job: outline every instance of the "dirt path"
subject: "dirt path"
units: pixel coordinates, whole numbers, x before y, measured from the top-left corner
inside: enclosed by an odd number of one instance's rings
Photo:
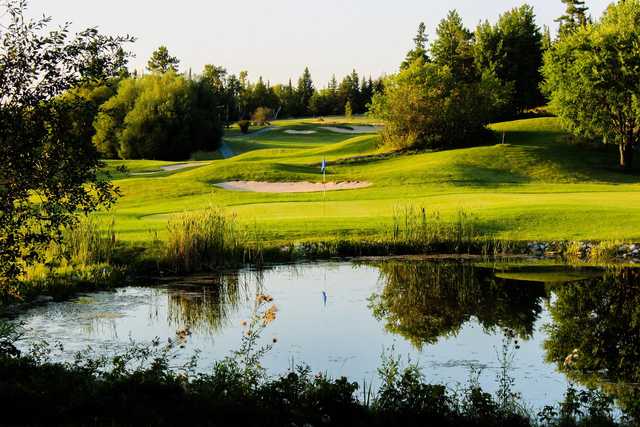
[[[347,190],[365,188],[371,186],[371,183],[362,181],[344,182],[313,183],[309,182],[270,182],[248,181],[232,181],[215,184],[214,185],[221,188],[232,191],[270,193],[297,193]]]

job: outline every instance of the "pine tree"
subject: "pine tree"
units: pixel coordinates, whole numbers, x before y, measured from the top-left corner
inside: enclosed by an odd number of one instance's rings
[[[562,3],[566,5],[566,9],[565,14],[560,17],[555,21],[560,23],[559,34],[561,37],[567,34],[571,34],[579,28],[587,25],[589,21],[587,14],[588,8],[585,4],[585,0],[561,0]]]
[[[428,40],[428,37],[426,33],[426,27],[423,21],[419,25],[417,35],[413,40],[415,45],[413,49],[407,53],[405,60],[401,63],[401,69],[406,69],[413,63],[419,59],[421,59],[425,62],[429,61],[426,48]]]
[[[178,66],[180,62],[178,58],[170,55],[168,50],[166,46],[160,46],[152,55],[148,62],[147,67],[148,70],[153,73],[165,73],[169,71],[178,72]]]
[[[545,25],[544,26],[542,36],[542,51],[544,52],[548,50],[552,47],[552,40],[549,26]]]
[[[456,10],[453,10],[448,13],[447,17],[440,22],[436,31],[437,36],[431,46],[431,52],[434,62],[440,65],[445,65],[449,67],[456,79],[466,81],[473,79],[475,71],[473,45],[473,35],[463,24],[462,19]]]
[[[298,115],[307,115],[310,113],[309,108],[309,102],[315,91],[313,83],[309,69],[306,67],[303,73],[298,82],[297,92],[299,108]]]

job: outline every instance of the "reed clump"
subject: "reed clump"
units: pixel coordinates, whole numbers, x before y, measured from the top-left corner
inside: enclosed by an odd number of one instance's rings
[[[219,207],[211,206],[201,211],[184,213],[173,216],[168,223],[169,236],[164,247],[163,264],[176,273],[191,273],[212,270],[222,267],[246,264],[260,265],[263,261],[262,239],[258,228],[240,224],[236,214],[228,213]]]
[[[467,250],[477,243],[479,235],[476,217],[463,209],[458,210],[452,222],[442,219],[440,213],[436,211],[429,213],[426,208],[410,205],[394,209],[390,240],[394,246],[410,249],[420,252],[446,248],[457,252]]]
[[[59,256],[65,259],[72,265],[86,266],[104,263],[110,264],[116,251],[117,241],[117,237],[115,231],[115,222],[113,218],[109,220],[106,224],[102,224],[94,217],[89,216],[78,221],[75,225],[64,230],[62,238],[62,243],[52,247],[52,254],[54,258]]]

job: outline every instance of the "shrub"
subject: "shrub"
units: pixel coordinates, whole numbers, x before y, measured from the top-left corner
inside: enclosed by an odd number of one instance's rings
[[[93,142],[105,157],[119,157],[123,159],[142,159],[184,160],[195,150],[215,150],[221,141],[222,133],[222,124],[219,116],[214,113],[219,102],[218,96],[206,82],[201,80],[189,80],[172,72],[161,74],[154,74],[136,78],[125,79],[119,85],[116,95],[103,104],[95,121],[96,134],[93,138]]]
[[[253,115],[253,122],[258,126],[268,125],[270,120],[273,115],[273,110],[269,108],[265,107],[260,107],[256,109]]]
[[[479,81],[465,82],[458,81],[448,67],[417,61],[408,68],[386,80],[384,93],[379,93],[374,96],[370,111],[373,116],[385,121],[385,130],[382,135],[383,142],[394,148],[449,148],[472,143],[479,143],[478,139],[486,139],[488,135],[485,125],[489,122],[494,113],[508,98],[506,90],[498,79],[492,73],[485,73]]]
[[[247,134],[249,133],[250,121],[248,120],[240,120],[238,123],[240,130],[243,134]]]

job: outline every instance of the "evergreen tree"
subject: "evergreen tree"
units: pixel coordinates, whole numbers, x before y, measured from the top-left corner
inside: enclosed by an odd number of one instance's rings
[[[428,58],[426,46],[428,41],[428,37],[426,33],[426,27],[423,21],[419,25],[417,34],[414,39],[414,49],[408,52],[406,57],[401,65],[401,69],[407,69],[411,64],[421,58],[424,62],[428,62],[429,58]]]
[[[559,33],[561,37],[572,33],[579,28],[586,26],[589,21],[587,14],[588,8],[585,4],[585,0],[561,0],[562,3],[566,5],[565,14],[560,17],[555,21],[560,24]]]
[[[542,79],[540,69],[542,64],[543,42],[543,37],[536,23],[533,7],[526,5],[513,9],[501,15],[496,25],[492,26],[487,21],[478,26],[475,37],[475,60],[480,72],[495,72],[497,76],[504,84],[513,86],[514,94],[511,104],[503,113],[508,118],[528,108],[539,106],[544,100],[540,92],[539,86]]]
[[[544,25],[543,29],[542,38],[542,49],[544,53],[552,47],[552,40],[549,26],[545,25]]]
[[[338,92],[339,108],[339,112],[340,114],[344,113],[344,107],[348,101],[355,112],[359,111],[360,99],[360,79],[358,74],[354,69],[351,74],[346,76],[345,77],[340,84]]]
[[[373,95],[373,82],[370,76],[368,80],[364,79],[363,78],[360,91],[361,101],[361,109],[357,113],[362,113],[366,112],[368,106],[371,102]]]
[[[315,92],[315,90],[309,69],[306,67],[303,73],[298,82],[297,92],[298,100],[298,115],[306,115],[310,114],[309,103],[311,98]]]
[[[170,55],[168,50],[166,46],[160,46],[152,55],[147,64],[147,68],[150,72],[165,73],[169,71],[178,72],[178,66],[180,62],[178,58]]]
[[[439,65],[445,65],[449,67],[453,74],[454,78],[463,81],[469,81],[475,79],[475,74],[473,48],[473,35],[468,29],[464,27],[461,17],[456,10],[452,10],[439,24],[436,31],[437,36],[431,46],[431,52],[434,62]]]

